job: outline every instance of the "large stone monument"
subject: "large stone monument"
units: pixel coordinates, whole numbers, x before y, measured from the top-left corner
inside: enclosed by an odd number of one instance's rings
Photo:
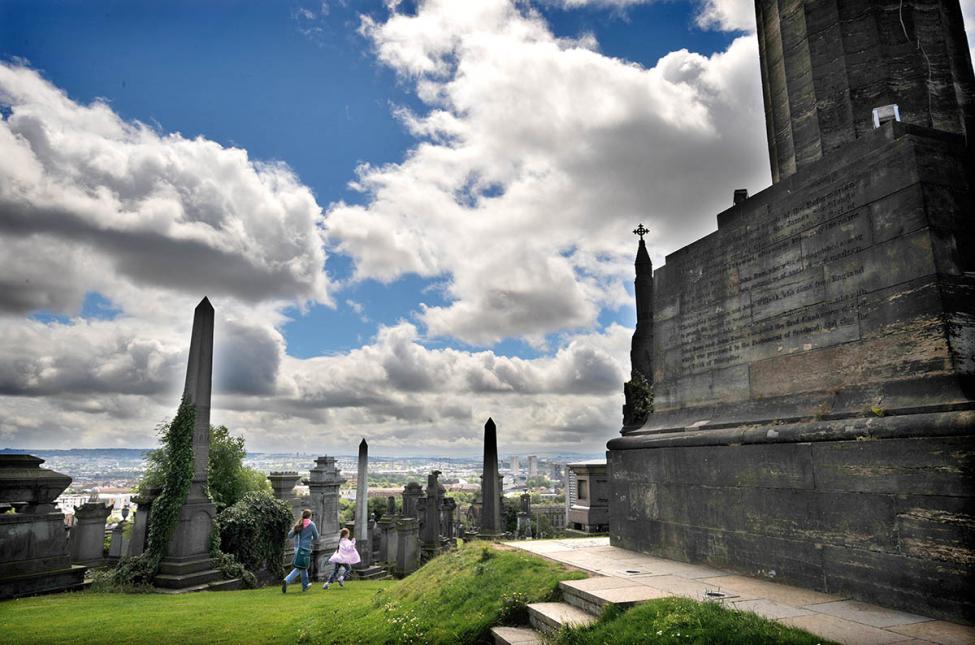
[[[627,414],[621,437],[609,442],[611,543],[675,559],[701,562],[933,616],[971,620],[975,615],[975,558],[970,527],[975,525],[975,268],[971,134],[974,80],[958,0],[871,1],[859,0],[757,0],[758,33],[773,186],[750,198],[738,191],[732,207],[718,215],[718,231],[670,255],[651,277],[638,254],[637,311],[652,315],[652,328],[634,339],[633,367],[652,385],[653,406],[645,415]],[[637,351],[647,340],[653,345],[649,356]]]
[[[321,456],[316,459],[316,466],[310,470],[309,477],[305,482],[309,488],[309,500],[314,519],[320,535],[317,543],[313,548],[312,559],[314,566],[312,573],[318,580],[331,574],[332,567],[327,561],[338,545],[340,532],[339,511],[340,486],[347,481],[341,475],[334,457]]]
[[[64,514],[55,507],[55,500],[71,484],[71,477],[39,466],[45,461],[32,455],[20,454],[0,454],[0,601],[17,597],[48,592],[82,589],[86,567],[72,564],[64,523]]]
[[[209,461],[209,438],[212,373],[214,310],[206,297],[195,308],[184,395],[195,408],[195,423],[193,433],[193,471],[192,482],[175,530],[153,583],[159,587],[178,590],[196,588],[221,579],[223,575],[212,566],[209,551],[209,544],[216,508],[207,494],[207,477]]]
[[[504,532],[501,509],[501,479],[499,475],[496,426],[491,417],[484,425],[484,441],[483,464],[481,487],[481,510],[479,518],[479,528],[478,535],[483,539],[495,540],[501,538]]]

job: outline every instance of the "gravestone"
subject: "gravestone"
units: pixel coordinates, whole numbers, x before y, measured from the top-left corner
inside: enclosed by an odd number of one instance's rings
[[[670,558],[699,562],[929,615],[966,620],[975,618],[972,527],[975,460],[975,220],[972,216],[972,156],[966,137],[972,124],[973,76],[958,0],[921,0],[890,3],[858,0],[757,0],[758,34],[773,185],[754,196],[737,195],[732,206],[717,216],[718,231],[671,254],[651,278],[642,239],[637,258],[639,320],[653,323],[641,331],[640,347],[650,342],[651,355],[634,352],[632,368],[652,384],[653,410],[641,418],[628,408],[621,437],[609,442],[611,544]],[[874,123],[873,108],[902,118]],[[632,384],[627,403],[639,398]]]
[[[426,562],[442,552],[441,530],[441,507],[443,498],[441,485],[439,483],[438,478],[441,472],[436,470],[430,473],[426,489],[426,497],[420,500],[423,504],[423,522],[421,527],[422,541],[422,560]]]
[[[442,514],[442,526],[441,531],[443,538],[448,545],[455,546],[456,541],[455,528],[455,516],[457,508],[457,502],[451,497],[446,497],[443,499]]]
[[[340,486],[346,481],[337,467],[335,458],[327,456],[317,457],[315,467],[310,470],[309,477],[305,482],[309,488],[309,501],[315,522],[320,534],[318,541],[313,547],[312,560],[314,567],[310,573],[318,579],[329,576],[333,567],[328,563],[328,559],[338,546],[341,527],[339,519],[340,501]],[[293,551],[293,544],[288,547]]]
[[[97,567],[105,564],[104,541],[106,522],[112,510],[100,502],[88,502],[74,509],[74,523],[71,530],[70,539],[71,562],[89,567]]]
[[[356,539],[356,547],[362,560],[356,567],[365,569],[371,565],[372,557],[372,550],[370,546],[370,531],[368,517],[368,445],[363,437],[359,445],[358,454],[358,463],[355,524],[353,528],[353,534]]]
[[[129,542],[125,535],[125,531],[128,525],[127,519],[122,519],[112,528],[109,546],[108,559],[109,563],[115,564],[125,555],[128,553]]]
[[[380,537],[378,524],[375,513],[370,513],[369,518],[369,529],[371,552],[371,562],[375,562],[378,560],[380,544]]]
[[[180,516],[154,582],[157,587],[178,590],[194,588],[222,579],[222,573],[214,568],[209,553],[210,536],[217,509],[207,494],[207,484],[212,373],[214,309],[207,298],[203,298],[195,310],[184,392],[184,397],[195,407],[195,423],[193,433],[193,474],[189,492],[180,512]]]
[[[132,501],[137,505],[131,539],[129,543],[128,555],[133,556],[141,555],[145,550],[147,546],[149,524],[151,516],[153,502],[162,489],[158,487],[153,487],[138,495],[133,497]]]
[[[416,482],[410,482],[405,485],[402,495],[403,501],[403,506],[402,517],[411,517],[419,519],[419,515],[417,509],[417,501],[422,497],[423,493],[421,485]]]
[[[481,510],[479,516],[480,523],[478,533],[480,538],[491,540],[496,540],[502,538],[504,532],[501,509],[501,479],[499,474],[497,444],[496,425],[490,417],[484,427],[484,436],[483,469],[481,484]]]
[[[531,495],[528,493],[523,493],[520,497],[520,505],[519,512],[517,516],[516,538],[532,538],[531,529]]]
[[[379,548],[378,550],[377,561],[388,567],[395,561],[395,553],[390,551],[391,534],[394,534],[395,530],[394,526],[396,513],[395,498],[391,496],[387,498],[387,506],[386,511],[377,523],[379,539],[378,540]]]
[[[396,520],[396,561],[394,574],[399,577],[405,577],[420,567],[419,521],[414,517],[401,517]]]
[[[293,519],[297,520],[303,510],[300,506],[303,501],[295,495],[294,489],[302,477],[295,471],[272,471],[267,477],[271,485],[273,494],[275,498],[284,502],[291,508]],[[294,549],[293,539],[283,537],[285,545],[281,560],[288,566],[293,561]],[[317,515],[313,518],[317,526],[320,521]],[[315,570],[313,565],[310,575]],[[321,537],[322,529],[319,529]]]
[[[0,458],[0,601],[33,594],[82,589],[86,567],[72,564],[64,526],[64,516],[55,505],[55,500],[71,484],[71,477],[40,467],[44,460],[27,454],[2,454]]]

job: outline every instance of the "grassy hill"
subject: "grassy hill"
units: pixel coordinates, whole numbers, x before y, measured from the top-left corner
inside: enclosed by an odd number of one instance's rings
[[[524,553],[475,543],[442,556],[403,581],[355,582],[323,592],[318,584],[305,594],[295,585],[284,596],[279,588],[173,596],[154,594],[133,595],[86,592],[45,596],[0,603],[0,642],[5,643],[229,643],[487,643],[490,627],[503,621],[516,624],[524,613],[523,604],[553,598],[559,580],[586,577],[581,573]],[[593,628],[560,635],[564,643],[721,643],[816,643],[822,640],[754,616],[725,611],[713,605],[674,599],[667,599],[608,616]]]

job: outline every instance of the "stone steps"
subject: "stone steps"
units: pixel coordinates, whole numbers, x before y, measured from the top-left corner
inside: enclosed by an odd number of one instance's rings
[[[391,577],[385,568],[373,565],[368,567],[360,569],[353,569],[353,573],[354,579],[361,580],[381,580],[388,579]]]
[[[670,595],[659,590],[624,579],[609,577],[595,577],[581,580],[562,581],[559,586],[565,602],[595,616],[599,616],[607,605],[614,605],[626,609],[646,601]]]
[[[564,602],[529,603],[528,607],[530,624],[537,631],[545,635],[552,635],[559,631],[563,626],[570,625],[575,627],[588,625],[596,621],[596,616]]]
[[[495,645],[543,645],[544,641],[539,633],[533,629],[528,627],[517,627],[504,626],[500,627],[495,627],[491,630]]]
[[[669,595],[659,590],[637,584],[630,580],[614,577],[599,576],[580,580],[562,581],[559,586],[564,602],[533,603],[528,605],[530,627],[496,627],[491,630],[496,645],[544,643],[544,636],[554,635],[563,625],[582,626],[594,623],[607,605],[616,605],[625,609],[649,600]]]
[[[218,570],[212,569],[183,574],[170,574],[160,573],[153,580],[154,586],[165,589],[195,589],[201,585],[205,586],[222,579],[222,573]]]

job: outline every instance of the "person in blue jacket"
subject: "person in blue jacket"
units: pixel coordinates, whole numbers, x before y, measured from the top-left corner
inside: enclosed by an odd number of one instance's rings
[[[310,586],[308,570],[310,566],[312,549],[315,542],[319,536],[319,532],[316,526],[310,519],[312,514],[311,510],[305,509],[300,520],[293,527],[287,537],[295,539],[295,553],[292,570],[284,579],[282,583],[282,593],[287,593],[288,584],[294,582],[300,574],[302,585],[302,591],[307,591]]]

